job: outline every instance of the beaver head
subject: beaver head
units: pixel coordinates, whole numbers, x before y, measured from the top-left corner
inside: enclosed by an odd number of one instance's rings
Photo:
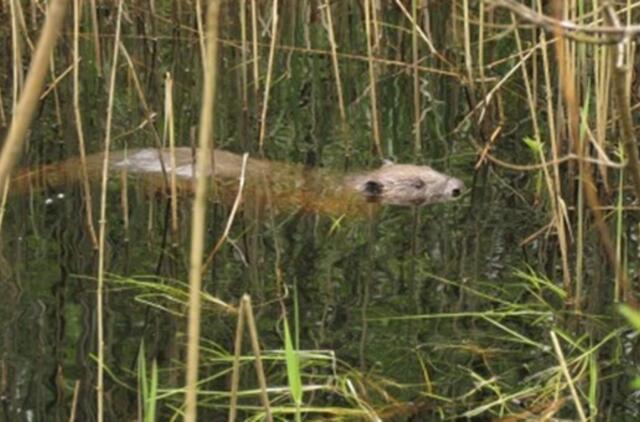
[[[347,185],[364,195],[367,200],[380,203],[406,206],[411,205],[421,206],[433,203],[448,201],[461,195],[464,185],[461,180],[441,173],[427,166],[422,166],[402,164],[385,163],[382,167],[367,173],[357,175],[347,179]]]

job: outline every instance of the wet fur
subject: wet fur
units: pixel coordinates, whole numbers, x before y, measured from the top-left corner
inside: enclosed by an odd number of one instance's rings
[[[403,164],[386,164],[379,168],[368,172],[343,175],[325,169],[310,169],[300,165],[281,162],[249,158],[245,172],[246,184],[244,198],[276,209],[300,209],[304,211],[335,215],[361,213],[368,209],[371,203],[389,204],[405,206],[414,205],[420,206],[450,200],[459,195],[464,184],[459,180],[436,171],[429,167]],[[194,151],[188,147],[176,148],[173,160],[168,151],[148,148],[110,152],[109,166],[112,173],[126,173],[141,177],[157,189],[167,190],[173,171],[172,164],[175,160],[175,178],[180,190],[192,190],[195,178]],[[23,171],[12,181],[14,193],[45,186],[53,187],[80,181],[80,159],[74,159]],[[237,193],[237,187],[242,168],[242,156],[222,150],[216,150],[212,155],[213,163],[214,195],[223,202],[231,203]],[[87,169],[90,180],[99,180],[104,155],[99,153],[87,156]]]

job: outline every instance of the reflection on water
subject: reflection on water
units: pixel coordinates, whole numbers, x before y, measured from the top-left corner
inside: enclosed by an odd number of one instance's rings
[[[425,322],[382,324],[367,319],[440,310],[449,302],[457,307],[448,289],[426,276],[426,272],[455,276],[466,271],[458,266],[462,252],[473,239],[465,237],[465,202],[414,211],[409,208],[386,208],[371,221],[341,221],[339,227],[328,217],[301,214],[257,220],[246,213],[238,218],[227,245],[219,252],[204,282],[205,290],[224,301],[235,304],[244,292],[251,294],[259,319],[260,334],[265,350],[282,348],[280,336],[277,267],[290,295],[285,301],[292,308],[294,293],[299,307],[301,349],[332,350],[339,359],[364,371],[415,375],[417,361],[406,358],[435,331]],[[53,412],[61,419],[68,418],[68,407],[75,381],[79,380],[78,421],[94,418],[95,291],[96,255],[84,224],[83,204],[79,189],[71,187],[64,193],[43,192],[30,198],[16,198],[8,208],[2,240],[2,282],[3,358],[4,372],[12,384],[5,401],[5,413],[14,420],[41,419]],[[119,381],[135,386],[136,357],[143,338],[147,353],[167,370],[162,387],[180,388],[183,376],[177,366],[184,352],[184,308],[159,295],[145,297],[145,290],[111,283],[105,300],[108,368],[115,378],[108,381],[107,394],[113,419],[136,415],[136,393],[120,387]],[[109,272],[120,276],[149,275],[180,280],[187,280],[186,253],[189,201],[180,204],[181,225],[177,247],[173,247],[167,223],[167,199],[130,192],[129,234],[124,234],[118,190],[110,191],[107,259]],[[203,326],[203,339],[232,351],[236,320],[207,309]],[[214,205],[209,214],[209,245],[220,235],[228,210]],[[225,380],[217,386],[227,389]]]
[[[250,208],[243,209],[236,220],[227,242],[214,259],[204,279],[204,291],[227,303],[237,304],[242,294],[249,293],[253,299],[262,347],[267,356],[283,348],[282,305],[286,307],[290,320],[297,320],[296,335],[301,350],[329,351],[324,364],[308,369],[324,383],[335,383],[342,371],[352,368],[378,388],[390,388],[398,403],[420,403],[398,413],[429,415],[432,411],[421,395],[427,385],[448,397],[465,395],[478,377],[500,376],[505,385],[516,385],[549,365],[538,356],[549,352],[544,332],[563,302],[547,288],[530,284],[523,268],[534,265],[554,246],[542,237],[522,246],[518,243],[539,227],[529,206],[502,191],[488,190],[482,202],[467,194],[460,201],[418,209],[385,207],[369,219],[342,219],[299,213],[256,217]],[[80,188],[71,186],[64,192],[44,192],[14,199],[7,208],[2,239],[2,367],[4,383],[4,416],[10,420],[67,420],[73,394],[77,394],[77,420],[95,419],[95,279],[97,258],[85,225]],[[182,388],[185,345],[187,257],[190,199],[181,198],[177,237],[170,232],[170,203],[163,195],[150,195],[145,188],[129,190],[128,227],[123,225],[120,190],[116,187],[109,192],[107,267],[111,275],[105,300],[108,420],[135,419],[138,411],[137,374],[142,341],[148,361],[157,360],[162,391]],[[235,337],[236,319],[214,303],[205,301],[202,330],[203,358],[202,378],[213,377],[205,383],[207,391],[229,392],[229,376],[218,376],[221,367],[227,371]],[[223,231],[229,209],[215,204],[208,210],[208,244],[211,248]],[[320,392],[308,398],[310,403],[320,406],[345,404],[340,396]],[[274,363],[266,368],[274,385],[286,384],[282,367]],[[176,391],[163,400],[163,406],[180,406],[182,396]],[[215,416],[226,413],[215,406],[203,413]],[[254,386],[250,370],[246,372],[245,388]],[[224,409],[225,396],[210,399]],[[514,341],[513,333],[530,338]],[[167,416],[173,413],[169,407],[161,407]]]

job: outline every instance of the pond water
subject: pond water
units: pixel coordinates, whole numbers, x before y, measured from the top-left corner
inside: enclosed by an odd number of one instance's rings
[[[616,271],[607,259],[594,224],[577,190],[576,174],[562,168],[569,249],[565,266],[554,220],[555,213],[542,170],[520,171],[487,162],[477,147],[490,122],[505,126],[495,153],[521,164],[540,160],[522,140],[531,135],[521,79],[506,85],[499,105],[488,105],[486,120],[473,119],[463,74],[424,70],[414,86],[409,53],[412,38],[392,25],[407,25],[401,12],[390,9],[376,54],[398,60],[378,63],[378,117],[372,118],[364,29],[352,25],[363,20],[361,7],[352,1],[334,5],[340,48],[358,55],[339,58],[348,119],[341,123],[328,39],[314,2],[303,2],[285,9],[266,120],[265,156],[272,160],[331,170],[330,175],[378,167],[383,155],[405,163],[426,164],[466,182],[462,196],[454,201],[421,207],[382,206],[368,216],[327,215],[321,212],[240,207],[225,243],[209,262],[203,279],[199,410],[202,421],[227,419],[238,321],[235,311],[245,293],[250,296],[271,407],[277,420],[292,420],[301,408],[307,420],[532,420],[546,416],[579,421],[578,406],[594,420],[637,420],[637,391],[631,386],[636,370],[636,336],[616,311]],[[1,419],[9,421],[96,420],[96,301],[98,254],[88,228],[84,193],[78,177],[68,176],[67,182],[9,196],[3,215],[0,245],[0,365]],[[149,414],[147,396],[157,367],[157,420],[180,420],[184,397],[189,255],[192,196],[180,195],[174,230],[170,197],[132,176],[124,189],[116,173],[108,185],[105,254],[105,420],[136,420]],[[114,118],[114,150],[153,145],[164,129],[164,72],[169,70],[176,82],[173,100],[178,145],[194,145],[201,95],[201,71],[194,11],[173,9],[162,2],[155,16],[132,6],[124,40],[134,59],[118,68]],[[264,78],[260,77],[258,100],[243,68],[236,5],[225,11],[228,23],[222,26],[219,83],[215,119],[215,145],[230,151],[257,154]],[[32,126],[23,165],[36,166],[77,156],[76,141],[70,83],[63,82],[58,100],[48,96]],[[81,43],[87,66],[81,76],[83,117],[90,152],[102,150],[107,100],[106,80],[95,73],[92,41],[88,38]],[[237,420],[261,420],[264,416],[248,321],[244,321]],[[631,208],[607,217],[632,282],[637,259],[637,220]],[[211,201],[207,209],[206,249],[209,254],[225,229],[232,207]],[[303,401],[297,408],[291,394],[286,349],[288,333],[300,360]],[[110,45],[115,11],[105,4],[99,13],[104,42]],[[437,25],[430,34],[443,53],[448,53],[449,26]],[[262,5],[260,41],[269,41],[270,9]],[[564,290],[568,267],[570,280],[582,283],[579,302]],[[450,22],[452,10],[444,6],[428,15],[431,22]],[[416,146],[413,101],[419,92],[421,135]],[[91,184],[94,225],[99,208],[99,184]],[[505,75],[511,63],[494,56],[496,76]],[[382,154],[375,154],[373,124],[379,124]],[[612,199],[621,173],[611,169]],[[177,25],[146,30],[173,17]],[[61,69],[70,59],[59,51],[55,58]],[[266,66],[267,42],[261,44],[261,66]],[[442,65],[429,55],[424,63]],[[634,200],[619,193],[623,205]]]

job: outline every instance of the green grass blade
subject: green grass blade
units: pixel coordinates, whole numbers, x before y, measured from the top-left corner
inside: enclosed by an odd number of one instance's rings
[[[298,410],[296,413],[296,420],[300,420],[300,414],[299,409],[302,402],[302,386],[300,368],[298,352],[294,349],[290,331],[287,320],[284,318],[285,349],[285,356],[289,386],[295,405]]]

